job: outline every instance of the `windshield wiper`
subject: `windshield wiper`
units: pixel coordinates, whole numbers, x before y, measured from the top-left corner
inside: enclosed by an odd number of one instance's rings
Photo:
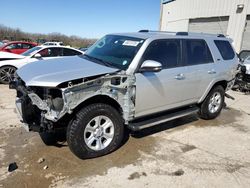
[[[100,62],[106,66],[116,68],[112,63],[108,62],[98,58],[90,56],[86,54],[83,55],[85,56],[89,59],[92,60],[90,59],[95,60],[99,62]]]

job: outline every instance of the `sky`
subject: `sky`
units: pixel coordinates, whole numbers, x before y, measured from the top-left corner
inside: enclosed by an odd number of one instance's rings
[[[160,0],[80,0],[4,0],[6,1],[1,1],[0,24],[10,27],[22,29],[22,31],[34,33],[44,33],[46,34],[54,32],[59,32],[68,36],[73,35],[89,38],[99,38],[108,33],[125,32],[131,32],[143,29],[158,30],[159,26],[160,8]]]

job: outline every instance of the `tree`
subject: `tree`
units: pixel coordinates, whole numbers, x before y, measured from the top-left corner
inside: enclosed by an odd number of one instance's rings
[[[0,42],[1,40],[20,41],[31,41],[36,42],[40,44],[49,41],[54,41],[63,42],[64,45],[69,45],[76,48],[83,47],[87,47],[93,44],[96,40],[97,39],[80,38],[82,37],[71,35],[73,36],[69,36],[56,32],[48,34],[32,33],[23,32],[18,28],[12,29],[14,28],[7,27],[3,25],[0,25]]]

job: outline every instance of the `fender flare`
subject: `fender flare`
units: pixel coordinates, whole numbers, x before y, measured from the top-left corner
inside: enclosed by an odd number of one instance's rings
[[[215,80],[211,82],[207,88],[205,92],[200,99],[199,98],[198,104],[202,103],[205,99],[206,97],[214,86],[218,85],[222,85],[225,90],[227,87],[227,81],[225,80]]]

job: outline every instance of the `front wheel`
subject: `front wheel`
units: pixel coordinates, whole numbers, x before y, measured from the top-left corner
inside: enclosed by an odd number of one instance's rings
[[[0,83],[5,84],[9,84],[9,83],[14,77],[14,75],[17,69],[15,67],[9,66],[4,66],[0,68]]]
[[[102,156],[107,154],[117,149],[121,144],[124,137],[124,129],[123,120],[121,116],[116,109],[109,105],[100,103],[92,104],[84,108],[77,113],[75,117],[70,123],[67,130],[67,139],[70,150],[78,157],[81,159],[92,158]]]
[[[221,86],[215,86],[209,93],[203,102],[200,107],[199,116],[203,119],[209,120],[211,119],[215,119],[220,113],[222,109],[224,102],[225,95],[225,91],[223,87]]]

